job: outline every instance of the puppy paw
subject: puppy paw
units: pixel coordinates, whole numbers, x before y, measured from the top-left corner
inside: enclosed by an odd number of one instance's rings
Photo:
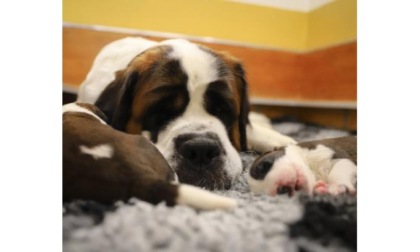
[[[355,188],[351,185],[337,184],[327,184],[325,181],[319,180],[314,184],[313,189],[313,193],[316,194],[330,194],[335,196],[343,194],[350,194],[354,195],[356,192]]]
[[[318,180],[314,185],[313,189],[313,193],[316,194],[327,194],[328,192],[328,184],[325,182],[321,180]]]
[[[328,187],[328,193],[332,195],[348,194],[352,194],[352,195],[356,194],[356,190],[355,190],[354,186],[350,185],[340,184],[330,184]]]

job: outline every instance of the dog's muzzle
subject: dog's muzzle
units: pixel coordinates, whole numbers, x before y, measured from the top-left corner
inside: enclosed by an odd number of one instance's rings
[[[224,167],[226,159],[226,152],[221,143],[219,137],[214,133],[208,132],[206,133],[189,133],[180,135],[174,139],[175,145],[175,150],[178,154],[178,168],[176,169],[180,182],[192,184],[212,189],[229,187],[231,182],[226,173]]]

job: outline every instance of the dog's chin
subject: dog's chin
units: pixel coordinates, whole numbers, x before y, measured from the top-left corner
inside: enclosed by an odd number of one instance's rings
[[[171,162],[173,168],[176,172],[179,178],[179,182],[193,185],[211,190],[229,189],[232,185],[234,177],[230,176],[226,171],[226,162],[221,159],[215,160],[211,163],[210,167],[203,167],[191,165],[189,161],[181,158],[175,162]]]

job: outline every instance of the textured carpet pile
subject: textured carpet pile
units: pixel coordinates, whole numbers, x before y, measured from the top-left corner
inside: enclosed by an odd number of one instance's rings
[[[118,202],[113,205],[105,205],[89,201],[73,201],[63,205],[63,251],[74,251],[205,251],[211,252],[224,251],[267,251],[357,251],[357,201],[356,196],[345,195],[337,197],[327,195],[311,197],[302,194],[289,198],[285,195],[273,197],[253,194],[249,190],[245,175],[256,155],[251,152],[241,154],[245,170],[229,191],[216,191],[216,193],[238,199],[239,205],[236,209],[225,211],[198,211],[185,206],[168,207],[163,203],[156,206],[133,198],[128,203]],[[274,128],[280,132],[293,137],[298,141],[314,140],[349,135],[348,132],[297,123],[275,123]]]

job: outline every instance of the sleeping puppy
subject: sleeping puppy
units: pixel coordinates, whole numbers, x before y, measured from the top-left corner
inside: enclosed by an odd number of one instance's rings
[[[63,200],[82,199],[95,200],[106,203],[111,203],[118,200],[127,200],[132,197],[136,197],[154,204],[164,201],[169,205],[184,204],[200,209],[232,208],[236,205],[235,201],[192,186],[174,183],[176,175],[159,151],[145,138],[139,135],[131,135],[115,130],[105,123],[106,117],[96,106],[84,103],[72,103],[63,106]]]
[[[242,164],[238,152],[251,148],[261,153],[268,150],[272,150],[274,146],[282,146],[296,142],[289,137],[284,136],[269,128],[250,122],[248,116],[250,107],[245,72],[240,62],[226,53],[214,51],[206,47],[181,39],[174,39],[157,42],[135,37],[128,37],[110,43],[99,52],[89,73],[79,89],[78,101],[94,104],[106,114],[112,127],[120,131],[144,136],[154,143],[177,174],[181,182],[211,189],[229,188],[242,171]]]
[[[295,191],[301,190],[309,194],[316,193],[329,193],[335,195],[348,192],[354,194],[356,191],[355,187],[357,156],[357,138],[352,136],[313,141],[303,142],[296,145],[290,145],[286,147],[277,148],[273,151],[264,154],[255,160],[250,169],[247,177],[251,191],[270,195],[285,194],[293,195]]]

